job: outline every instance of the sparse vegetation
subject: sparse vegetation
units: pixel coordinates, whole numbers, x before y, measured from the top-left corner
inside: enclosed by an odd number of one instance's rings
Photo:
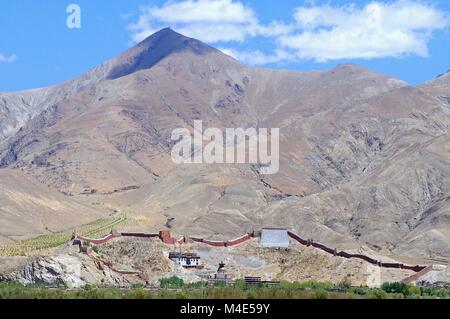
[[[384,291],[388,293],[394,294],[394,293],[405,296],[406,297],[410,297],[412,298],[424,295],[431,296],[427,293],[431,290],[427,290],[426,288],[422,288],[409,284],[395,282],[393,283],[384,283],[381,288]]]
[[[184,280],[178,277],[174,276],[169,278],[164,278],[160,279],[160,287],[163,288],[183,288],[184,284]]]
[[[351,288],[351,281],[349,277],[348,276],[344,278],[338,285],[339,288],[342,289],[347,289],[347,290]]]
[[[57,247],[62,245],[71,239],[74,230],[71,229],[67,231],[44,235],[32,239],[20,241],[16,243],[0,245],[0,256],[27,256],[37,251]],[[118,226],[124,224],[128,218],[121,216],[110,218],[100,219],[91,223],[78,227],[76,231],[79,235],[95,238],[102,237],[109,233]],[[93,249],[95,251],[94,246]]]
[[[352,287],[344,291],[336,291],[339,285],[326,284],[314,282],[306,284],[284,282],[279,286],[265,286],[245,285],[242,280],[238,280],[232,285],[219,286],[207,285],[205,281],[186,285],[181,278],[172,277],[160,280],[161,289],[147,289],[141,285],[136,285],[128,290],[104,287],[96,287],[88,285],[82,289],[48,289],[40,285],[34,285],[24,286],[18,283],[0,283],[0,299],[16,298],[41,299],[162,299],[245,299],[351,299],[355,298],[362,299],[392,299],[415,298],[450,298],[450,289],[431,287],[423,288],[395,283],[387,284],[381,289],[362,287]],[[410,294],[413,290],[416,294]]]

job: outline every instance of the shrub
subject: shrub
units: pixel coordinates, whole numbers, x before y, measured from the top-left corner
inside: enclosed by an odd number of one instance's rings
[[[351,287],[351,281],[348,275],[347,277],[345,277],[340,283],[339,281],[338,288],[348,291]]]
[[[92,285],[88,284],[87,284],[82,288],[86,291],[90,291],[93,290],[94,287]]]
[[[128,292],[127,297],[133,299],[147,299],[151,298],[151,294],[148,293],[148,292],[141,288],[137,289],[136,289],[130,292]]]
[[[419,296],[421,295],[421,291],[420,287],[419,287],[412,285],[407,285],[406,290],[406,296]]]
[[[205,295],[207,299],[245,299],[246,297],[246,293],[240,289],[233,287],[228,287],[224,288],[210,288],[205,291]]]
[[[397,282],[389,283],[391,282],[385,282],[387,283],[383,283],[383,284],[381,287],[382,290],[388,293],[401,293],[405,295],[407,294],[407,290],[408,288],[406,284],[405,283]]]
[[[282,282],[281,280],[280,287],[284,288],[289,289],[294,287],[294,283],[289,281],[283,280]]]
[[[190,299],[191,297],[189,293],[185,291],[181,291],[176,293],[176,299]]]
[[[217,287],[222,288],[227,287],[227,282],[224,280],[219,280],[214,282],[214,287]]]
[[[369,289],[368,287],[364,286],[360,286],[358,287],[354,287],[350,290],[355,294],[360,295],[366,295],[368,293]]]
[[[369,299],[387,299],[388,297],[388,295],[386,291],[379,289],[373,289],[366,294],[366,298]]]
[[[309,281],[299,284],[299,288],[316,290],[317,289],[329,290],[333,288],[334,286],[333,284],[324,282]]]
[[[422,294],[422,290],[418,287],[415,286],[411,284],[407,284],[399,282],[395,282],[393,283],[384,283],[381,288],[386,292],[389,293],[403,294],[403,296],[419,296]]]
[[[132,285],[132,289],[141,289],[145,287],[146,286],[140,283],[135,283],[133,284]]]
[[[242,290],[243,290],[247,289],[247,285],[244,279],[236,279],[234,283],[234,287],[238,288]]]
[[[320,289],[316,291],[311,295],[312,299],[328,299],[329,295],[328,292],[322,289]]]
[[[204,280],[200,280],[202,281],[199,281],[187,284],[188,285],[184,285],[188,288],[197,289],[200,289],[206,287],[208,284],[208,282]]]
[[[163,288],[182,288],[184,285],[184,280],[178,277],[174,276],[173,277],[160,279],[160,287]]]

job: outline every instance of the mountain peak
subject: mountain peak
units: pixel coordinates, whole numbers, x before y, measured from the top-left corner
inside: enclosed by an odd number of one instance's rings
[[[438,86],[448,87],[448,86],[450,82],[450,70],[448,70],[448,71],[441,74],[440,74],[433,79],[429,81],[428,81],[421,85],[423,87],[440,87]]]
[[[448,71],[437,76],[436,79],[441,79],[445,78],[450,77],[450,70],[448,70]]]
[[[216,50],[198,40],[188,37],[176,32],[170,28],[164,28],[159,31],[151,35],[115,59],[112,67],[107,77],[109,79],[116,79],[131,74],[140,70],[149,69],[163,59],[176,52],[185,51],[189,51],[199,55],[208,53]]]
[[[151,46],[163,41],[178,40],[187,40],[191,39],[175,31],[169,27],[166,27],[152,34],[136,45],[136,47],[148,46],[150,45]]]

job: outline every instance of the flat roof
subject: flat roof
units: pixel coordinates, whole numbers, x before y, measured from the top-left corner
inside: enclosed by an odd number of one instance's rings
[[[288,233],[287,229],[279,228],[265,228],[261,230],[260,244],[264,247],[286,248],[289,247],[289,240]]]

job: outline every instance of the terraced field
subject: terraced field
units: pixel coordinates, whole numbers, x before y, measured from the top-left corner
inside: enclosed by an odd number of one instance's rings
[[[88,224],[80,226],[75,229],[69,229],[63,232],[43,235],[32,239],[20,241],[16,243],[0,245],[0,256],[27,256],[39,251],[60,246],[70,240],[74,232],[83,236],[96,238],[101,237],[109,233],[113,230],[120,226],[125,227],[130,221],[124,216],[116,216],[116,217],[100,219]]]

